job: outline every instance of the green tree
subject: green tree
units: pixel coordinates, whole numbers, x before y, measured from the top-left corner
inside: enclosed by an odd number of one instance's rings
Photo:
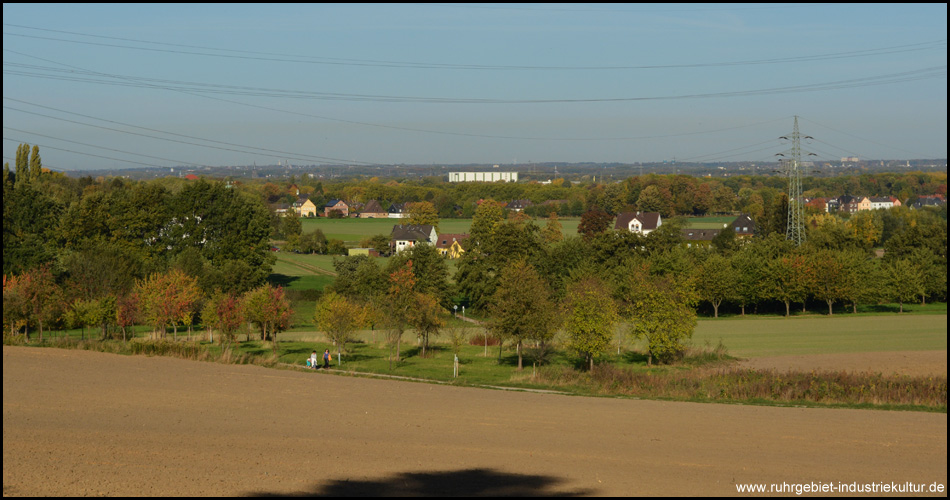
[[[422,356],[426,358],[430,337],[438,335],[441,329],[446,325],[447,311],[441,306],[437,297],[427,293],[417,293],[415,294],[413,307],[409,308],[408,322],[416,331],[422,342]]]
[[[688,342],[691,338],[696,324],[696,295],[689,281],[668,276],[647,278],[640,276],[641,286],[627,299],[633,326],[632,335],[636,338],[646,338],[648,346],[648,364],[652,364],[653,357],[663,364],[680,358],[685,351]],[[637,275],[632,272],[631,279]]]
[[[394,360],[398,362],[400,358],[401,339],[409,322],[410,311],[413,306],[416,290],[415,291],[416,282],[412,267],[412,263],[410,260],[405,266],[389,274],[389,283],[386,306],[387,338],[390,349],[390,370],[392,370]],[[394,358],[393,351],[394,347],[396,351]]]
[[[30,169],[29,167],[31,181],[35,182],[40,180],[42,176],[42,161],[39,152],[39,145],[34,145],[32,149],[32,154],[30,158]]]
[[[505,220],[505,204],[489,199],[478,204],[473,215],[469,238],[462,243],[467,252],[489,239],[494,232],[496,226]]]
[[[523,344],[527,341],[532,340],[543,346],[551,341],[558,327],[558,315],[547,284],[529,263],[521,259],[503,269],[499,278],[499,283],[489,306],[490,318],[488,322],[489,330],[502,339],[512,339],[516,345],[518,357],[518,369],[523,370]]]
[[[833,314],[833,302],[846,300],[848,296],[848,289],[851,284],[845,265],[845,259],[841,252],[822,250],[808,255],[814,274],[814,285],[811,289],[812,296],[827,303],[829,316]]]
[[[585,358],[586,365],[592,370],[595,357],[604,354],[610,346],[614,332],[614,326],[619,319],[615,302],[601,281],[597,278],[587,277],[570,286],[566,302],[566,311],[565,328],[569,338],[568,347]]]
[[[337,354],[338,364],[341,363],[340,356],[345,350],[345,344],[352,339],[353,333],[364,324],[365,315],[362,306],[344,296],[331,291],[323,295],[317,303],[314,315],[314,320],[318,328],[322,329],[337,348]]]
[[[671,192],[663,187],[663,189],[652,183],[641,191],[637,200],[637,206],[640,212],[657,212],[665,217],[673,215],[673,205]]]
[[[432,295],[445,307],[449,306],[450,290],[448,265],[447,261],[433,244],[421,244],[400,252],[391,257],[387,265],[387,275],[411,263],[415,280],[414,291]]]
[[[388,287],[388,275],[378,265],[376,259],[365,255],[349,256],[340,259],[334,258],[333,264],[337,275],[334,281],[328,288],[353,300],[364,301],[385,294]]]
[[[903,303],[913,301],[919,295],[923,294],[923,276],[918,266],[907,259],[900,259],[891,262],[886,266],[887,280],[890,298],[899,302],[899,312],[903,313]]]
[[[551,212],[545,226],[541,231],[541,239],[546,243],[551,244],[559,242],[563,240],[563,235],[562,226],[558,219],[557,212]]]
[[[30,180],[29,161],[29,144],[19,144],[17,149],[15,161],[16,169],[16,184],[23,184]]]
[[[710,302],[714,309],[714,318],[718,318],[718,311],[721,304],[724,300],[731,300],[736,294],[736,287],[737,277],[734,269],[728,259],[718,254],[712,254],[697,268],[696,277],[696,288],[699,298]]]
[[[439,217],[438,213],[432,203],[425,201],[420,202],[410,203],[407,205],[408,219],[408,224],[413,225],[432,225],[438,233]]]

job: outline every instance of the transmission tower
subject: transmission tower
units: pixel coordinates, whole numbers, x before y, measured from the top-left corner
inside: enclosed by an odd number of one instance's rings
[[[784,164],[784,169],[788,178],[788,206],[786,239],[794,242],[797,247],[805,240],[804,218],[801,178],[802,164],[801,137],[798,125],[798,117],[794,116],[794,132],[789,136],[782,136],[781,139],[792,141],[792,149],[783,153],[779,153],[778,156],[791,155],[781,160]],[[807,139],[811,139],[811,136],[803,136]]]

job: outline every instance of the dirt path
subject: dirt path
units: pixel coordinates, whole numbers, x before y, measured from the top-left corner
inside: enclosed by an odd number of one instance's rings
[[[158,358],[117,356],[94,352],[3,346],[3,495],[209,496],[220,495],[736,495],[735,483],[880,482],[947,483],[947,415],[927,413],[765,407],[591,398],[478,389]]]

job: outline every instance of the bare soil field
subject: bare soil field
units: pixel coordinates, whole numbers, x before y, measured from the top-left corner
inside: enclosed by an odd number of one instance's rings
[[[595,398],[470,388],[342,376],[327,373],[186,361],[172,358],[123,356],[83,351],[3,346],[3,496],[285,496],[530,496],[737,495],[736,483],[947,483],[947,415],[931,413],[769,407]]]

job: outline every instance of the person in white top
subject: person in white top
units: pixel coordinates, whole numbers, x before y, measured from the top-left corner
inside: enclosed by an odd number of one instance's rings
[[[309,360],[308,361],[308,365],[313,369],[317,369],[318,367],[317,362],[318,364],[318,357],[316,351],[314,350],[310,356]]]

